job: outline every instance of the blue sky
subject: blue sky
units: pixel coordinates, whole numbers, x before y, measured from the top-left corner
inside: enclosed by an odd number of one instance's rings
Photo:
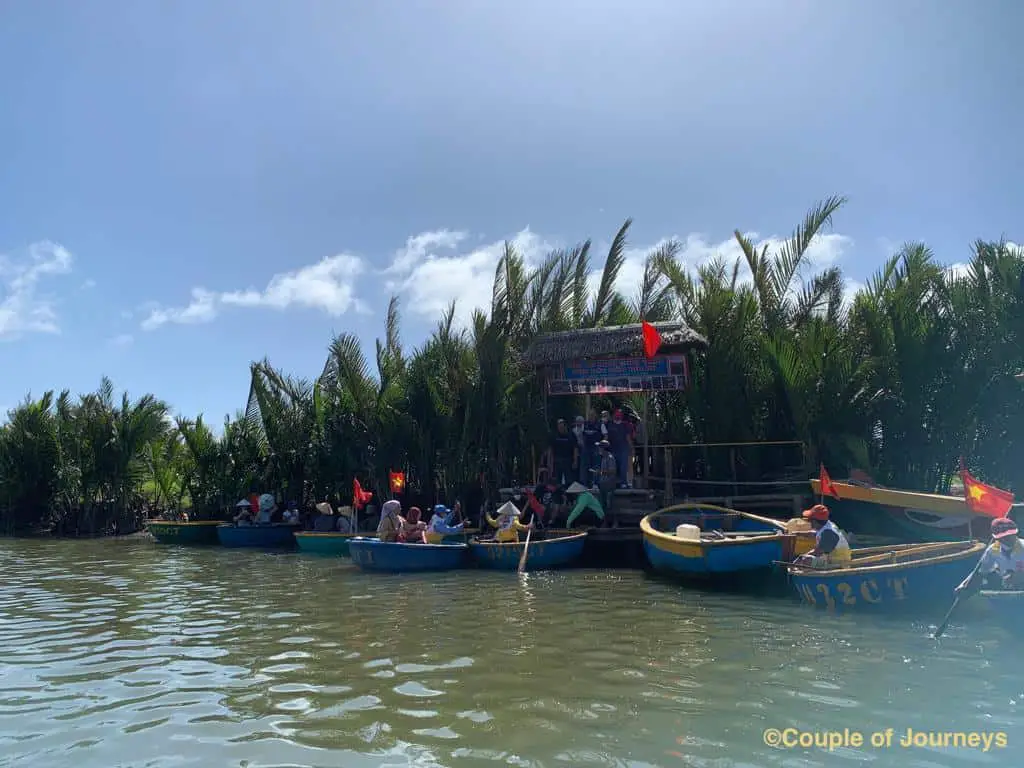
[[[656,2],[435,0],[132,3],[0,0],[0,362],[0,409],[48,389],[94,390],[103,374],[134,395],[152,390],[188,416],[201,411],[216,422],[245,403],[249,361],[264,357],[298,375],[318,373],[332,332],[354,331],[371,347],[391,292],[402,296],[405,343],[421,343],[446,301],[457,297],[464,312],[487,299],[498,242],[515,237],[530,257],[589,237],[604,245],[627,216],[636,218],[622,287],[630,293],[643,252],[666,236],[683,238],[691,264],[723,249],[735,227],[763,238],[787,234],[813,202],[832,193],[850,196],[831,236],[816,246],[817,263],[838,262],[853,281],[866,279],[898,242],[923,238],[948,264],[965,260],[973,238],[1024,237],[1016,228],[1022,204],[1022,56],[1017,38],[1024,6],[1009,0],[976,3],[903,0]]]

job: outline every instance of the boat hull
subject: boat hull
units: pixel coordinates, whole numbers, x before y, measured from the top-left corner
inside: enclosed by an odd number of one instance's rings
[[[963,498],[958,497],[864,486],[833,481],[839,499],[829,497],[825,500],[837,525],[850,533],[886,537],[909,542],[961,541],[974,538],[988,538],[991,518],[975,514],[968,509]],[[811,479],[812,492],[817,496],[820,492],[820,480]]]
[[[907,546],[903,548],[879,547],[854,551],[851,566],[828,569],[818,569],[790,566],[788,571],[791,584],[803,602],[833,610],[870,610],[903,609],[935,604],[947,604],[952,600],[955,587],[972,572],[986,546],[980,542],[967,541],[954,543]]]
[[[296,544],[301,552],[344,557],[349,555],[349,542],[360,534],[353,533],[323,532],[295,532],[294,537]]]
[[[525,540],[518,542],[471,541],[469,545],[470,558],[477,566],[494,570],[517,571],[524,549],[527,553],[524,570],[531,571],[546,570],[569,566],[579,561],[582,557],[587,536],[587,532],[575,532],[539,539],[531,538],[527,549]]]
[[[191,521],[187,522],[154,520],[147,523],[146,529],[158,543],[196,546],[201,545],[216,545],[218,541],[217,529],[222,521]]]
[[[781,522],[733,510],[701,504],[684,504],[648,515],[641,522],[644,550],[653,569],[690,577],[722,577],[748,574],[771,569],[779,562],[786,562],[814,548],[814,536],[810,533],[787,533]],[[687,540],[657,529],[655,520],[664,515],[670,515],[673,523],[689,523],[698,526],[702,532],[701,540]],[[721,538],[704,538],[714,530],[722,534]]]
[[[355,537],[349,542],[349,553],[353,563],[364,571],[403,573],[456,570],[465,566],[469,546],[465,543],[438,544],[382,542],[375,538]]]
[[[294,533],[298,530],[296,526],[274,524],[270,525],[260,525],[238,526],[231,524],[223,524],[217,527],[217,536],[222,546],[232,548],[292,548],[295,544]]]

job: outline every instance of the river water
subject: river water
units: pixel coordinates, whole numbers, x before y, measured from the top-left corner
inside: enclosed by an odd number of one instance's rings
[[[342,560],[238,550],[169,548],[139,540],[69,542],[0,540],[0,765],[108,768],[115,766],[634,766],[787,766],[925,766],[1017,765],[1024,746],[1024,683],[1019,654],[1022,645],[993,626],[954,624],[938,642],[928,634],[938,619],[836,617],[791,601],[696,591],[634,571],[577,571],[526,575],[472,572],[413,577],[363,575]],[[891,746],[769,747],[763,741],[765,728],[872,733],[894,728]],[[906,728],[927,732],[1005,732],[1009,747],[900,747]]]

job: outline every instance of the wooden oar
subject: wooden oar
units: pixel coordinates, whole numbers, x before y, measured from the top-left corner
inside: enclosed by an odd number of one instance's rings
[[[957,592],[953,602],[944,619],[932,637],[936,638],[940,637],[947,627],[951,617],[958,605],[962,596],[962,592]],[[970,587],[982,563],[984,558],[982,557],[975,566],[967,580],[965,590]]]
[[[527,560],[527,555],[533,528],[532,525],[528,531],[523,551],[518,566],[518,573],[524,573]]]

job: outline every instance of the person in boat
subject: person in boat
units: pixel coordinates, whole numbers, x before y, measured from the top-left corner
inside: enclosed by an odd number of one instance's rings
[[[300,516],[296,501],[289,501],[285,510],[282,516],[282,523],[290,525],[298,525],[300,522]]]
[[[992,543],[985,550],[975,572],[968,576],[956,589],[957,593],[973,587],[983,588],[987,581],[990,588],[1024,590],[1024,543],[1020,540],[1016,523],[1011,518],[997,518],[992,521],[991,526]]]
[[[313,528],[314,532],[323,533],[332,532],[335,527],[334,512],[329,502],[325,501],[316,505],[316,509],[319,514],[314,521]]]
[[[454,525],[450,524],[454,513],[449,511],[443,504],[439,504],[434,507],[433,514],[427,525],[425,537],[426,542],[432,544],[442,543],[445,536],[460,534],[464,529],[465,525],[464,521]]]
[[[809,522],[816,535],[815,547],[809,552],[796,559],[795,564],[819,568],[824,568],[848,564],[851,559],[851,550],[846,536],[830,519],[830,510],[824,504],[817,504],[803,512],[802,517]]]
[[[258,511],[255,523],[263,525],[272,523],[273,517],[278,508],[274,495],[269,493],[264,493],[259,497],[258,504]]]
[[[379,522],[376,531],[378,539],[383,542],[393,542],[397,541],[398,534],[402,527],[403,520],[400,515],[401,509],[401,504],[396,500],[388,500],[382,505]]]
[[[234,523],[239,526],[247,526],[253,524],[254,516],[249,499],[242,499],[235,506],[237,512],[233,519]]]
[[[337,515],[336,531],[339,533],[354,533],[355,529],[352,518],[352,507],[348,506],[339,507]]]
[[[494,538],[497,542],[519,542],[519,532],[530,530],[533,526],[532,522],[528,525],[524,525],[519,521],[520,511],[510,500],[499,507],[494,518],[486,514],[487,523],[497,529]]]
[[[427,526],[421,519],[421,511],[419,507],[414,506],[409,509],[408,513],[404,518],[400,518],[401,524],[397,536],[397,541],[404,543],[421,543],[425,542],[425,534]]]

